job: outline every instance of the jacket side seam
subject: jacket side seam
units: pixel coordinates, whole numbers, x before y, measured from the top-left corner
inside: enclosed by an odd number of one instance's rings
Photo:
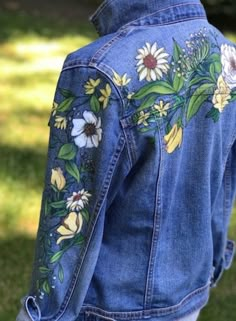
[[[153,274],[155,263],[155,254],[157,250],[157,246],[159,233],[160,229],[161,205],[161,195],[160,191],[161,181],[163,166],[163,153],[162,146],[161,135],[159,135],[160,158],[160,163],[157,175],[156,182],[155,198],[154,219],[154,223],[151,248],[149,259],[149,264],[148,268],[146,284],[146,288],[144,301],[144,305],[145,309],[150,308],[152,302],[153,282]],[[158,132],[160,133],[160,128]]]

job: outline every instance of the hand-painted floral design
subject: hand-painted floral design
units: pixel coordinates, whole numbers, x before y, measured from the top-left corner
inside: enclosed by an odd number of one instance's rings
[[[220,75],[217,82],[217,88],[214,94],[212,102],[213,102],[214,107],[220,111],[222,113],[225,107],[229,102],[229,101],[231,98],[230,93],[231,91],[224,79],[222,75]]]
[[[154,106],[153,106],[159,113],[159,115],[160,117],[167,116],[167,112],[170,107],[170,103],[164,103],[164,101],[162,100],[160,100],[159,104],[154,104]]]
[[[107,108],[109,101],[111,93],[111,88],[109,84],[107,84],[105,88],[100,90],[100,91],[102,95],[99,99],[99,101],[103,103],[103,109]]]
[[[63,221],[62,225],[61,226],[57,228],[57,232],[62,236],[58,238],[57,243],[58,244],[60,244],[63,240],[72,238],[81,231],[83,222],[83,217],[80,213],[72,212],[68,214],[68,215]]]
[[[51,180],[51,184],[59,190],[57,191],[61,191],[65,188],[66,182],[64,175],[61,168],[59,166],[58,168],[52,169]]]
[[[49,145],[49,152],[52,150],[53,160],[50,157],[50,178],[44,196],[44,202],[42,206],[43,213],[40,228],[39,238],[38,273],[36,284],[36,289],[40,299],[42,300],[54,290],[60,284],[57,282],[63,283],[65,278],[63,262],[64,254],[72,248],[76,247],[80,247],[84,244],[86,232],[90,218],[90,211],[89,206],[94,193],[90,190],[90,184],[93,180],[93,175],[96,167],[93,153],[95,153],[102,139],[102,129],[101,114],[110,104],[113,99],[111,85],[99,78],[89,77],[82,86],[82,90],[77,97],[71,90],[58,87],[57,96],[53,104],[50,120],[51,130],[51,137]],[[117,82],[124,85],[128,84],[129,80],[126,75],[119,78],[117,73],[116,78]],[[83,110],[78,112],[79,107],[83,105]]]
[[[140,132],[144,133],[155,130],[160,127],[164,128],[165,134],[163,138],[167,154],[171,154],[179,149],[182,145],[184,137],[184,129],[203,107],[207,106],[211,107],[206,116],[207,119],[211,119],[215,122],[219,121],[220,114],[225,110],[226,106],[236,99],[236,47],[226,44],[219,45],[215,34],[209,32],[204,28],[191,34],[189,38],[181,45],[173,38],[173,52],[171,56],[162,46],[158,47],[157,43],[152,44],[148,42],[140,49],[138,49],[137,66],[138,79],[141,81],[145,79],[148,83],[140,87],[139,90],[131,94],[126,88],[129,105],[131,105],[138,111],[133,114],[133,120]]]
[[[97,87],[101,82],[101,78],[100,80],[99,78],[95,80],[91,78],[90,77],[89,81],[87,81],[84,87],[85,87],[85,93],[88,95],[92,95],[94,94]]]
[[[73,122],[74,127],[73,128],[71,134],[71,136],[76,137],[74,138],[75,144],[79,147],[88,147],[86,148],[98,147],[100,141],[101,141],[102,137],[101,118],[99,117],[97,118],[93,112],[89,111],[84,111],[83,114],[83,119],[74,119]]]
[[[67,208],[71,208],[69,209],[74,210],[80,211],[78,210],[83,209],[88,202],[88,198],[92,196],[89,192],[83,189],[77,193],[75,192],[73,192],[73,195],[67,199]]]
[[[141,81],[145,79],[150,82],[150,81],[154,81],[163,77],[163,74],[165,74],[168,72],[169,66],[167,59],[169,55],[169,54],[165,52],[164,48],[158,48],[156,41],[152,46],[151,44],[147,42],[146,44],[147,45],[137,51],[139,54],[135,57],[138,61],[137,66],[137,70],[139,74],[139,80]]]
[[[113,80],[116,85],[120,87],[122,87],[128,85],[131,80],[131,78],[127,78],[127,73],[126,73],[122,76],[121,76],[117,73],[115,71],[113,72],[114,74]]]
[[[55,121],[55,122],[54,126],[59,129],[63,129],[62,130],[66,129],[67,125],[67,119],[64,117],[60,116],[56,116]]]
[[[183,130],[182,127],[178,127],[178,124],[174,124],[172,128],[168,134],[164,136],[164,140],[166,144],[166,150],[168,153],[172,153],[176,148],[181,146],[183,134]]]
[[[227,85],[231,90],[236,87],[236,48],[228,45],[226,44],[225,44],[221,46],[221,59],[223,71],[222,69],[222,75]]]

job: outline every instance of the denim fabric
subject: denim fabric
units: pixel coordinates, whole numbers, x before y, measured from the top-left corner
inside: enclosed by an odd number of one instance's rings
[[[50,129],[47,164],[35,250],[30,289],[21,300],[22,306],[16,321],[100,321],[104,320],[171,321],[187,318],[193,311],[200,310],[207,304],[211,289],[215,287],[226,269],[232,265],[235,249],[234,241],[228,239],[228,228],[236,191],[236,46],[208,22],[204,9],[199,0],[129,0],[112,0],[104,2],[90,19],[100,35],[97,40],[67,56],[57,83],[53,105],[48,122]]]

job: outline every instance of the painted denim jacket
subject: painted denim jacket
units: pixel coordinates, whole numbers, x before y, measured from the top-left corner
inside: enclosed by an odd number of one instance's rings
[[[204,10],[199,0],[129,0],[108,0],[103,3],[91,18],[100,36],[96,41],[67,56],[57,85],[53,107],[49,119],[50,132],[47,164],[30,290],[22,299],[22,306],[16,321],[101,321],[105,320],[170,321],[177,320],[206,305],[211,289],[216,285],[224,270],[230,268],[234,252],[234,242],[228,239],[228,227],[236,191],[236,47],[208,22]]]

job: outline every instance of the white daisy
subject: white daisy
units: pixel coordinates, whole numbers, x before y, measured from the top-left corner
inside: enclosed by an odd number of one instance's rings
[[[84,147],[84,146],[89,148],[94,147],[98,147],[99,141],[101,141],[102,135],[101,122],[101,118],[99,117],[97,118],[93,112],[88,111],[84,111],[83,114],[83,118],[85,119],[75,119],[74,118],[73,123],[74,126],[70,135],[75,136],[74,140],[76,145],[79,147]]]
[[[164,76],[162,75],[168,73],[169,66],[167,58],[169,54],[165,52],[164,48],[160,48],[158,49],[156,41],[152,46],[151,44],[147,42],[146,44],[147,45],[142,48],[138,50],[139,54],[136,58],[138,61],[137,66],[137,70],[139,74],[139,80],[141,81],[146,78],[147,81],[153,81],[161,79]]]
[[[79,193],[73,192],[73,194],[71,197],[67,198],[67,208],[69,208],[74,211],[75,210],[80,211],[78,210],[83,209],[88,202],[88,198],[92,195],[83,189],[79,191],[77,192]]]

